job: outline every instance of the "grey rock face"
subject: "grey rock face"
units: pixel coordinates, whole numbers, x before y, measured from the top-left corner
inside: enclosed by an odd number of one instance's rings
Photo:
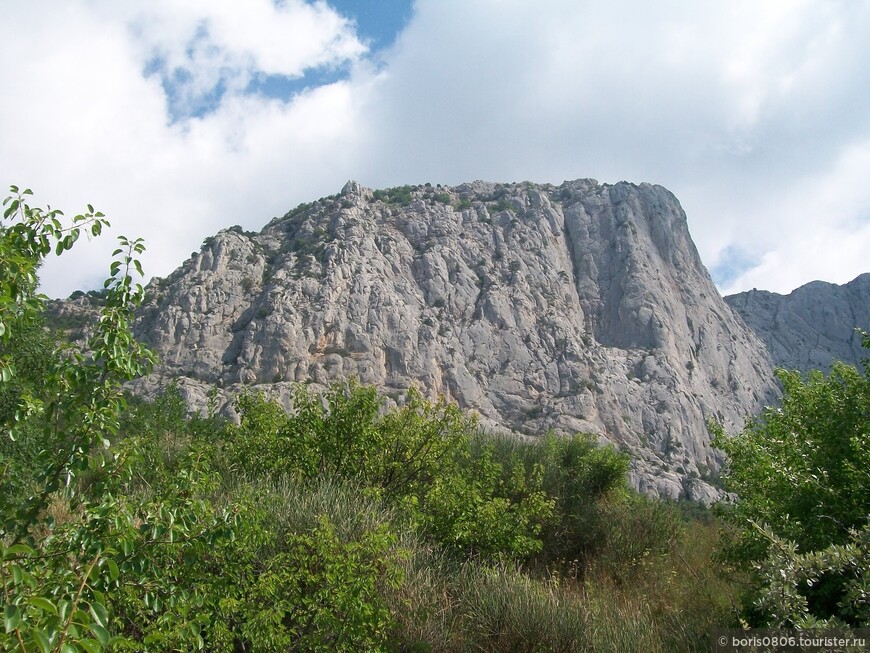
[[[765,343],[776,366],[806,372],[817,369],[828,372],[833,361],[838,360],[858,366],[870,353],[863,349],[855,327],[870,329],[870,273],[864,273],[843,286],[814,280],[786,295],[756,290],[749,291],[725,297],[725,301],[736,311]]]
[[[695,251],[681,206],[667,189],[647,184],[601,185],[591,179],[559,185],[469,183],[456,187],[408,187],[374,192],[350,181],[339,195],[301,206],[267,225],[259,235],[223,230],[169,278],[152,282],[137,327],[139,334],[162,358],[155,375],[138,383],[139,392],[151,392],[171,378],[177,378],[191,405],[203,407],[207,390],[216,386],[225,402],[243,386],[260,386],[286,403],[291,382],[327,383],[352,376],[396,395],[413,383],[432,396],[440,394],[479,414],[484,427],[524,434],[589,431],[633,454],[632,482],[641,490],[663,496],[712,500],[717,492],[704,481],[722,462],[710,445],[705,420],[714,417],[733,429],[773,397],[771,361],[763,344],[723,302]]]

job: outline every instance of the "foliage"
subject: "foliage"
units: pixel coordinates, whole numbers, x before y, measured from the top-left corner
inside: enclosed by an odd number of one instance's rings
[[[542,527],[552,516],[554,502],[541,488],[543,470],[539,465],[528,469],[518,457],[506,465],[494,460],[492,445],[486,446],[434,477],[426,492],[412,496],[411,511],[422,530],[441,544],[457,548],[469,554],[496,558],[525,559],[542,549],[543,543],[539,536]]]
[[[195,508],[201,533],[152,543],[146,582],[133,583],[130,574],[123,588],[111,593],[109,607],[116,631],[132,642],[141,642],[153,650],[273,650],[288,642],[305,650],[378,650],[371,642],[383,640],[391,621],[382,596],[398,578],[391,518],[358,489],[329,480],[300,483],[286,479],[245,481],[237,477],[229,482],[211,470],[211,461],[220,460],[214,437],[231,437],[227,425],[211,418],[178,418],[178,391],[171,389],[156,401],[163,411],[145,403],[133,407],[129,422],[145,435],[128,437],[121,446],[134,447],[141,454],[124,495],[151,506],[180,505]]]
[[[408,185],[403,186],[374,191],[373,196],[374,200],[380,200],[390,204],[396,204],[400,206],[407,206],[414,198],[415,187]]]
[[[41,449],[35,459],[12,446],[2,469],[2,484],[8,487],[34,466],[39,469],[31,493],[22,500],[20,492],[5,493],[0,501],[0,583],[3,589],[4,627],[0,640],[3,650],[100,651],[112,642],[119,645],[124,640],[111,637],[111,606],[120,587],[151,586],[161,577],[154,553],[164,542],[193,541],[210,528],[200,516],[200,505],[190,500],[146,502],[131,501],[123,489],[138,451],[134,445],[116,451],[109,440],[118,433],[120,415],[126,406],[119,384],[147,371],[154,357],[134,340],[131,330],[132,310],[141,300],[144,289],[133,281],[132,272],[142,273],[137,256],[145,250],[141,241],[121,238],[104,287],[105,302],[86,353],[57,351],[46,358],[30,356],[28,348],[39,342],[35,331],[45,298],[37,293],[36,271],[47,255],[70,249],[83,230],[96,237],[108,222],[91,208],[64,225],[61,211],[31,207],[26,200],[31,193],[12,187],[0,233],[0,331],[6,354],[0,366],[4,394],[18,404],[13,418],[7,410],[3,415],[12,440],[35,438]],[[18,389],[8,384],[14,379],[21,379]]]
[[[24,324],[10,333],[8,337],[0,341],[0,359],[10,362],[14,362],[15,372],[0,388],[0,424],[12,424],[19,405],[25,396],[34,394],[51,367],[51,352],[56,346],[54,340],[44,327],[44,321],[35,317],[29,324]]]
[[[520,447],[524,457],[533,459],[544,471],[542,486],[549,495],[555,498],[555,515],[544,528],[545,556],[552,561],[562,560],[574,565],[573,561],[591,559],[600,549],[610,525],[605,513],[622,502],[627,497],[625,480],[628,469],[628,457],[609,447],[598,447],[591,435],[579,434],[569,438],[550,433],[541,440],[537,446],[503,443],[502,447]]]
[[[761,533],[770,543],[767,557],[754,565],[765,589],[756,599],[756,607],[774,624],[806,629],[854,625],[865,627],[870,623],[870,526],[866,526],[860,531],[851,530],[846,544],[832,544],[823,549],[801,553],[795,543],[780,538],[768,528],[759,528]],[[821,617],[812,611],[819,612],[817,606],[811,605],[812,594],[807,590],[835,578],[841,581],[837,585],[838,593],[837,616]]]
[[[291,522],[276,521],[274,510],[260,504],[274,504],[279,487],[260,487],[255,497],[248,487],[233,491],[234,515],[231,537],[204,538],[196,549],[186,544],[162,548],[162,559],[166,572],[163,585],[127,588],[112,605],[118,626],[130,640],[150,645],[150,650],[187,650],[204,647],[209,651],[228,652],[239,650],[376,650],[392,620],[383,598],[385,588],[400,579],[392,554],[395,539],[386,523],[370,528],[363,526],[357,534],[348,535],[345,524],[336,524],[328,513],[305,515],[315,525],[299,528]],[[161,599],[173,605],[154,604]]]
[[[715,546],[716,528],[704,528],[681,534],[669,556],[648,559],[648,564],[634,569],[630,583],[614,584],[603,570],[597,570],[581,582],[574,576],[506,564],[492,566],[477,560],[458,562],[439,550],[409,541],[409,553],[403,560],[405,582],[391,595],[396,621],[396,640],[405,644],[402,650],[463,652],[472,650],[511,653],[515,651],[694,651],[710,649],[709,634],[713,628],[732,624],[730,597],[734,590],[718,575],[710,557]]]
[[[5,341],[0,341],[0,357],[14,363],[16,374],[4,383],[0,383],[0,423],[6,427],[15,423],[15,416],[26,397],[38,393],[44,379],[51,369],[52,360],[51,353],[56,347],[55,340],[44,327],[41,320],[37,319],[14,330]],[[11,505],[21,504],[35,489],[33,481],[40,471],[40,452],[44,447],[44,437],[41,428],[33,424],[22,424],[17,428],[14,441],[8,437],[0,437],[0,484],[0,496]]]
[[[444,192],[442,193],[438,193],[434,194],[433,199],[435,201],[443,204],[450,205],[452,201],[452,196],[448,193]]]
[[[0,649],[24,651],[132,651],[411,650],[415,651],[614,650],[694,650],[706,646],[705,633],[728,618],[728,588],[712,568],[710,536],[716,528],[681,521],[675,508],[639,497],[626,488],[627,457],[585,435],[523,441],[480,433],[475,420],[444,400],[428,401],[414,388],[394,401],[357,382],[337,384],[321,394],[303,385],[295,386],[291,412],[253,392],[238,397],[239,425],[217,418],[213,403],[207,415],[189,415],[177,386],[172,385],[152,402],[124,398],[121,383],[147,371],[154,357],[131,337],[132,312],[143,295],[135,281],[142,241],[122,239],[100,300],[102,314],[84,351],[59,347],[40,324],[36,272],[45,255],[70,248],[81,231],[97,236],[106,220],[91,209],[65,226],[61,212],[32,208],[14,187],[0,232],[1,418],[12,437],[0,447],[0,574],[4,615]],[[390,192],[390,201],[406,202],[413,187]]]
[[[740,497],[730,514],[739,529],[737,540],[727,553],[732,560],[758,570],[754,591],[747,601],[755,606],[749,618],[763,622],[840,618],[853,625],[860,610],[849,602],[857,568],[867,561],[852,557],[847,564],[831,566],[817,578],[810,579],[806,566],[813,557],[836,551],[836,555],[857,554],[862,550],[854,547],[855,533],[864,532],[870,509],[870,367],[866,362],[862,371],[841,363],[834,364],[828,377],[814,371],[804,379],[796,372],[777,371],[784,390],[781,407],[766,409],[760,418],[750,421],[741,434],[727,439],[719,428],[714,442],[730,456],[725,476],[727,487]],[[763,597],[773,587],[796,587],[799,594],[785,611]],[[870,341],[864,334],[865,347]]]
[[[408,518],[437,541],[470,553],[523,558],[542,548],[537,534],[552,512],[552,504],[541,488],[542,471],[512,460],[509,467],[493,460],[490,450],[471,451],[475,422],[442,400],[427,403],[416,389],[410,389],[401,407],[384,413],[381,409],[385,400],[374,389],[353,382],[335,384],[322,396],[303,385],[295,386],[291,415],[259,395],[242,395],[236,404],[241,413],[241,424],[227,455],[242,466],[239,471],[250,476],[312,478],[324,476],[358,480],[387,501],[401,505]]]
[[[272,557],[257,576],[243,610],[247,619],[241,633],[253,644],[252,651],[298,650],[315,651],[384,651],[385,635],[391,623],[390,614],[382,595],[380,582],[393,583],[397,580],[390,571],[387,554],[393,543],[393,537],[386,531],[369,532],[362,541],[342,545],[329,521],[322,519],[317,528],[309,533],[291,535],[283,545],[284,551]]]

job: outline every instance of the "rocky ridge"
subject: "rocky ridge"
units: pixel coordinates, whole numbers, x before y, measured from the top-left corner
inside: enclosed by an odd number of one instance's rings
[[[833,361],[837,360],[858,366],[869,353],[861,347],[861,339],[855,329],[858,325],[870,331],[870,273],[865,273],[846,284],[840,285],[818,281],[811,282],[785,295],[755,289],[724,297],[725,301],[733,308],[765,343],[776,366],[806,372],[817,369],[828,372]]]
[[[639,489],[657,495],[711,501],[719,492],[708,483],[722,462],[710,443],[705,421],[714,418],[737,430],[746,416],[774,398],[771,361],[763,344],[723,301],[698,256],[678,200],[662,186],[576,180],[559,185],[470,183],[454,187],[420,186],[374,191],[349,181],[340,194],[300,206],[253,234],[234,228],[219,232],[168,278],[152,280],[136,326],[139,336],[161,356],[155,374],[136,383],[136,390],[148,395],[175,378],[191,406],[204,407],[212,387],[224,403],[245,386],[258,387],[287,403],[292,382],[323,384],[354,376],[398,398],[413,383],[431,396],[444,395],[479,415],[485,427],[533,436],[551,429],[562,432],[590,431],[632,453],[632,481]]]

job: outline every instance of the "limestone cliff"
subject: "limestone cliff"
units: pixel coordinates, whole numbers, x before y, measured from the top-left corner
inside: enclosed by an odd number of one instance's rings
[[[755,290],[728,296],[724,299],[746,322],[766,344],[776,366],[806,372],[812,369],[829,370],[832,361],[837,360],[856,365],[870,353],[862,348],[860,336],[855,331],[856,326],[870,330],[870,273],[866,273],[843,285],[815,281],[799,288],[787,295]]]
[[[208,389],[216,387],[224,401],[243,386],[260,386],[286,401],[291,382],[325,383],[352,376],[396,395],[413,383],[431,395],[441,394],[478,413],[485,427],[533,435],[552,429],[563,432],[591,431],[633,453],[633,483],[648,493],[710,500],[716,492],[704,481],[722,462],[710,444],[704,420],[715,418],[736,430],[747,416],[772,399],[771,361],[763,344],[721,299],[691,241],[684,213],[675,197],[661,186],[579,180],[555,185],[470,183],[455,187],[417,186],[375,192],[350,181],[338,195],[298,207],[255,234],[233,228],[219,232],[168,278],[151,282],[137,328],[139,334],[162,358],[154,377],[138,382],[138,391],[149,392],[176,377],[191,404],[203,406]]]

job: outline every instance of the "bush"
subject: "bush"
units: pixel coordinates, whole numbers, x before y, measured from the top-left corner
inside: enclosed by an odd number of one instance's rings
[[[759,623],[798,625],[818,621],[844,622],[850,625],[868,625],[859,615],[865,614],[865,599],[852,592],[867,563],[865,550],[856,544],[857,534],[866,528],[870,507],[870,366],[865,360],[863,371],[835,362],[828,377],[816,371],[803,378],[796,372],[777,371],[784,390],[781,407],[766,409],[760,418],[750,421],[742,433],[729,438],[717,427],[714,442],[730,456],[724,475],[726,486],[740,497],[729,516],[739,530],[738,540],[727,552],[732,561],[756,571],[755,590],[748,600],[747,617]],[[836,555],[850,558],[811,579],[806,568],[813,556]],[[773,586],[783,588],[783,584],[798,588],[789,607],[772,605],[766,598]],[[870,346],[870,336],[864,334],[864,346]]]
[[[131,492],[139,463],[149,453],[133,438],[121,445],[115,442],[126,405],[119,384],[148,371],[154,356],[131,337],[132,310],[140,303],[145,290],[132,280],[132,272],[143,273],[137,257],[144,251],[143,242],[122,237],[101,296],[103,306],[85,353],[50,352],[36,382],[16,396],[11,380],[27,381],[28,358],[15,341],[38,346],[38,338],[30,331],[44,308],[44,297],[36,293],[36,269],[52,250],[59,254],[72,247],[83,229],[95,237],[108,222],[91,208],[64,225],[60,213],[29,206],[29,192],[12,188],[0,228],[0,338],[7,349],[0,366],[1,390],[17,404],[15,423],[5,422],[14,439],[35,437],[43,447],[35,460],[13,443],[0,470],[0,482],[7,486],[23,468],[35,467],[25,499],[14,491],[0,496],[0,576],[3,585],[4,623],[0,646],[3,650],[96,651],[130,642],[117,634],[126,629],[121,617],[128,595],[151,611],[165,636],[194,645],[199,641],[198,623],[188,617],[201,598],[184,587],[183,567],[167,564],[166,554],[182,556],[209,546],[222,532],[222,518],[193,496],[209,480],[194,470],[145,493]]]
[[[396,539],[385,530],[369,532],[361,540],[343,544],[328,519],[322,517],[317,527],[308,533],[288,535],[282,546],[282,551],[269,558],[257,574],[244,601],[231,606],[233,612],[240,611],[243,615],[242,635],[249,643],[245,650],[268,652],[279,650],[334,651],[385,651],[386,635],[392,625],[390,612],[383,597],[383,585],[397,584],[399,577],[386,556]]]
[[[450,471],[437,475],[426,492],[411,497],[410,509],[422,530],[438,542],[471,555],[522,560],[540,551],[543,545],[539,535],[543,526],[552,516],[554,502],[541,488],[542,469],[538,467],[528,468],[518,459],[512,460],[508,466],[494,461],[492,446],[486,446],[462,460]]]
[[[243,395],[236,404],[241,413],[241,424],[225,455],[249,477],[312,479],[322,475],[361,482],[391,503],[400,507],[418,527],[437,541],[468,554],[524,558],[541,548],[539,532],[552,513],[552,504],[540,486],[543,470],[524,465],[518,459],[507,465],[495,461],[489,448],[471,449],[475,423],[446,402],[427,403],[415,389],[409,390],[401,408],[382,413],[383,399],[375,389],[352,383],[332,385],[323,398],[302,384],[294,388],[293,412],[288,416],[283,409],[257,395]]]

